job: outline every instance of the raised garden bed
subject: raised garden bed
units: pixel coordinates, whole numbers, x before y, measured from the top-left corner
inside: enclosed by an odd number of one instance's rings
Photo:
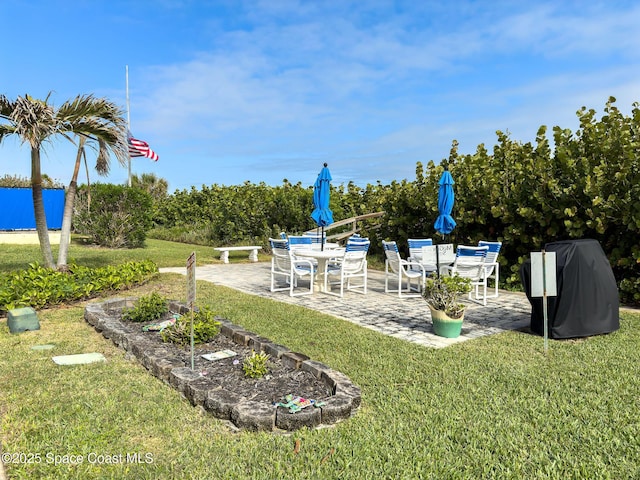
[[[195,406],[200,406],[217,418],[229,421],[237,428],[257,431],[294,430],[304,427],[314,428],[322,424],[333,424],[353,415],[361,403],[361,391],[347,376],[298,352],[292,352],[286,347],[247,331],[225,319],[217,318],[221,323],[220,333],[211,342],[195,346],[194,369],[191,368],[191,348],[162,342],[159,332],[143,332],[141,324],[128,322],[122,319],[122,310],[134,306],[136,298],[118,298],[99,303],[89,304],[85,309],[84,319],[101,333],[133,356],[153,375],[177,389]],[[252,351],[269,353],[269,374],[259,379],[246,378],[242,369],[242,362]],[[289,394],[315,400],[320,406],[311,406],[294,413],[275,403],[284,402],[284,397]],[[200,355],[228,349],[237,352],[236,356],[213,361],[206,360]],[[171,301],[168,308],[174,313],[189,314],[186,305]]]

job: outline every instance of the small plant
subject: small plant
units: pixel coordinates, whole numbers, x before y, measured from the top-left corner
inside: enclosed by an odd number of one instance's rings
[[[193,313],[193,324],[194,344],[199,344],[208,342],[218,334],[220,329],[220,322],[216,321],[214,314],[207,306]],[[175,323],[165,328],[161,331],[162,341],[176,343],[182,345],[190,344],[191,332],[191,314],[186,314],[177,319]]]
[[[260,378],[265,375],[268,371],[267,367],[267,363],[270,356],[263,352],[257,353],[253,351],[251,357],[246,357],[243,362],[243,370],[246,377],[255,378]]]
[[[147,322],[157,320],[159,319],[169,311],[166,298],[155,292],[148,295],[140,297],[136,302],[134,307],[130,309],[126,309],[123,313],[122,318],[129,321],[136,322]]]
[[[432,309],[444,311],[450,318],[456,319],[461,317],[464,312],[465,304],[459,303],[458,298],[462,295],[468,293],[471,289],[470,279],[461,277],[457,275],[453,276],[441,276],[431,277],[427,278],[424,291],[422,295],[426,302]]]

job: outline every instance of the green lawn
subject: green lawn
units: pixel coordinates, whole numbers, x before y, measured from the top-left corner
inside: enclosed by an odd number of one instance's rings
[[[198,264],[220,263],[219,252],[214,251],[212,247],[193,245],[154,239],[147,239],[143,248],[113,250],[84,244],[81,237],[74,236],[70,245],[68,258],[69,263],[74,262],[81,265],[96,267],[107,265],[147,259],[153,259],[159,267],[182,266],[186,264],[186,260],[193,251],[195,251]],[[0,249],[0,271],[15,270],[25,268],[32,262],[43,263],[39,245],[3,245]],[[230,263],[248,261],[248,251],[230,252]],[[262,251],[259,255],[260,260],[266,260],[271,257]],[[58,245],[52,245],[54,259],[57,259]]]
[[[363,405],[354,417],[332,428],[278,435],[269,433],[232,433],[225,424],[193,407],[175,391],[152,376],[84,322],[82,304],[39,312],[41,330],[11,336],[3,320],[0,324],[0,412],[2,416],[2,452],[27,454],[33,462],[7,465],[8,478],[147,479],[407,479],[424,478],[567,479],[615,479],[640,478],[640,314],[623,312],[619,332],[575,341],[551,341],[545,357],[541,337],[511,331],[436,350],[404,342],[313,311],[252,296],[207,283],[198,282],[198,305],[210,305],[217,313],[246,328],[344,372],[363,389]],[[181,265],[195,248],[201,261],[213,261],[207,248],[151,241],[146,250],[116,252],[72,246],[76,261],[97,264],[149,257],[163,265]],[[128,294],[135,295],[156,291],[172,298],[185,299],[185,277],[165,274]],[[107,363],[66,367],[53,365],[51,355],[99,351],[108,358]],[[0,256],[0,269],[30,261],[24,250],[17,262],[4,248]],[[32,345],[56,344],[53,351],[32,351]],[[132,462],[133,454],[140,454],[141,463]]]

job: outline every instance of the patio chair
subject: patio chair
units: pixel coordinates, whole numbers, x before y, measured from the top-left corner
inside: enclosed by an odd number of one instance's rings
[[[487,298],[498,298],[499,276],[499,267],[498,256],[501,250],[502,242],[496,241],[479,241],[478,246],[487,246],[488,250],[485,259],[485,266],[487,281],[492,280],[495,282],[493,294],[488,296]]]
[[[423,266],[427,275],[438,270],[438,265],[439,259],[437,250],[438,246],[434,245],[427,245],[420,248],[420,262]]]
[[[312,244],[317,245],[321,245],[322,243],[326,243],[326,233],[314,232],[305,232],[302,236],[311,238],[311,240]]]
[[[424,264],[425,263],[422,258],[422,247],[434,245],[431,238],[421,239],[415,239],[409,238],[408,241],[409,252],[408,261],[413,261]]]
[[[407,257],[407,261],[421,263],[427,275],[432,272],[437,271],[436,250],[436,246],[434,246],[431,238],[425,239],[408,239],[409,252],[409,256]],[[409,267],[413,270],[416,270],[412,267]]]
[[[456,257],[453,265],[440,267],[440,275],[459,275],[460,277],[467,278],[471,280],[472,289],[469,293],[469,299],[477,303],[481,303],[486,307],[487,291],[487,279],[485,267],[485,259],[488,248],[487,246],[478,247],[459,245],[456,252]],[[479,297],[479,290],[481,286],[483,289],[483,295]]]
[[[389,288],[389,279],[391,278],[396,280],[398,284],[397,290],[399,297],[419,297],[423,288],[426,276],[426,271],[422,264],[418,262],[403,260],[400,255],[395,241],[382,241],[386,259],[385,262],[385,293],[394,292],[396,291]],[[406,291],[403,287],[404,278],[407,282]],[[417,281],[415,286],[411,285],[413,280]]]
[[[290,250],[287,240],[270,238],[269,241],[272,249],[271,276],[271,292],[282,291],[288,290],[291,297],[303,295],[309,295],[313,293],[313,289],[315,270],[313,263],[309,260],[295,257]],[[296,293],[298,279],[309,277],[309,291],[304,291],[301,293]],[[278,279],[286,283],[287,287],[277,287]]]
[[[455,260],[456,256],[456,252],[454,248],[454,245],[449,243],[449,244],[437,244],[438,254],[437,252],[438,257],[438,261],[440,266],[448,265],[452,265]]]
[[[313,243],[313,238],[309,236],[303,235],[288,235],[287,238],[289,245],[290,249],[294,250],[297,248],[311,248]]]
[[[353,235],[348,238],[345,248],[347,252],[352,251],[358,251],[363,250],[367,253],[370,245],[370,242],[368,238],[362,237],[358,235]]]
[[[367,262],[366,257],[370,243],[369,239],[359,238],[353,240],[349,239],[346,246],[344,256],[342,257],[330,260],[326,263],[324,279],[324,289],[326,293],[343,297],[344,295],[345,283],[347,291],[355,291],[363,294],[367,294]],[[339,293],[334,293],[327,287],[340,284],[340,289]],[[361,282],[353,283],[354,280],[361,279]],[[329,277],[339,277],[333,281]]]

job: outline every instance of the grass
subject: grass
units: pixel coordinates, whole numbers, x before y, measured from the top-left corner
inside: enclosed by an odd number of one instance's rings
[[[69,251],[68,263],[74,262],[81,265],[96,267],[112,264],[118,264],[133,260],[153,259],[159,267],[167,267],[184,266],[188,257],[192,252],[196,252],[197,265],[220,263],[219,252],[214,251],[214,247],[181,243],[147,238],[144,248],[129,249],[107,249],[88,244],[84,241],[83,237],[74,235]],[[29,263],[36,262],[43,264],[42,256],[39,245],[4,245],[0,250],[0,271],[6,271],[22,269],[27,267]],[[230,251],[229,256],[229,263],[243,263],[248,261],[248,251]],[[368,262],[369,268],[384,269],[384,259],[369,254]],[[270,255],[260,249],[258,257],[260,261],[270,261]],[[57,258],[59,245],[51,245],[55,261]]]
[[[109,249],[86,244],[82,237],[74,236],[69,250],[68,263],[74,262],[80,265],[94,267],[148,259],[154,260],[159,267],[184,266],[189,255],[195,251],[198,265],[216,263],[220,263],[219,254],[211,247],[173,242],[163,240],[147,239],[144,248],[126,249]],[[4,271],[21,269],[27,267],[29,263],[36,262],[43,263],[42,257],[39,245],[4,245],[0,252],[0,270]],[[248,252],[239,252],[230,252],[229,260],[231,263],[248,261]],[[52,245],[54,259],[57,259],[59,245]],[[265,261],[271,257],[263,252],[259,252],[259,259]]]
[[[307,309],[252,296],[212,284],[198,282],[198,303],[249,329],[344,372],[363,389],[363,405],[354,417],[332,428],[300,431],[287,436],[264,433],[230,433],[225,424],[194,408],[175,391],[153,377],[83,322],[83,304],[39,312],[42,330],[12,335],[0,324],[0,407],[2,414],[2,452],[40,454],[40,462],[7,465],[9,478],[111,478],[340,479],[493,478],[499,479],[640,478],[640,420],[637,413],[640,388],[640,314],[622,313],[620,330],[612,334],[571,341],[550,341],[548,354],[544,356],[541,337],[511,331],[436,350],[404,342]],[[178,300],[186,297],[184,276],[164,274],[129,294],[140,295],[155,291]],[[95,351],[105,354],[107,363],[67,367],[55,366],[50,356]],[[34,351],[32,345],[56,344],[54,351]],[[126,455],[136,453],[147,463],[126,462]],[[84,463],[69,464],[64,455],[80,455]],[[190,252],[191,246],[170,247]]]

